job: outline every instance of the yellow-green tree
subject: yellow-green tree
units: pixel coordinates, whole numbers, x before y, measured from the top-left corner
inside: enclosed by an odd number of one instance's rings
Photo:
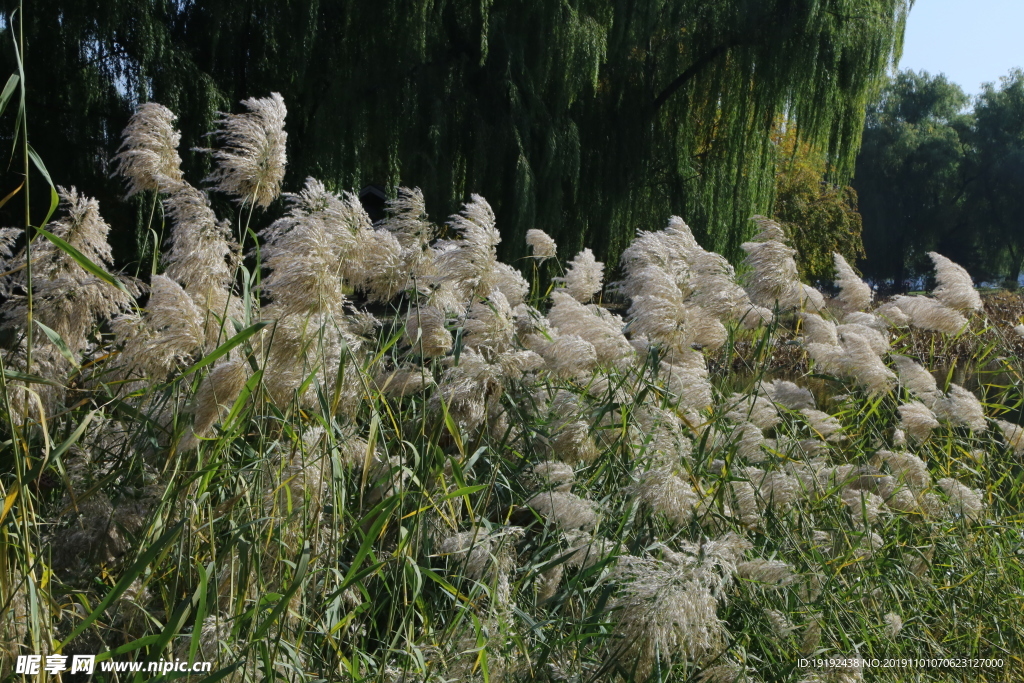
[[[830,170],[826,155],[800,139],[794,126],[790,126],[775,135],[778,157],[775,191],[776,195],[774,217],[787,229],[794,247],[798,250],[797,263],[802,277],[812,281],[830,280],[834,277],[833,253],[840,252],[851,264],[864,257],[861,216],[858,211],[856,191],[851,186],[835,184],[829,180]]]

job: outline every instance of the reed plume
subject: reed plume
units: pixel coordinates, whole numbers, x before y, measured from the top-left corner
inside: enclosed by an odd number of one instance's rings
[[[287,162],[286,148],[287,134],[283,128],[287,111],[281,94],[273,93],[267,98],[251,98],[241,101],[249,112],[240,114],[222,113],[217,122],[218,130],[212,135],[224,145],[222,149],[204,151],[211,153],[216,165],[213,171],[206,179],[213,189],[232,196],[241,204],[265,208],[279,196]]]
[[[164,192],[174,188],[182,181],[181,160],[177,150],[181,136],[174,126],[176,115],[166,107],[157,103],[150,102],[139,105],[122,134],[123,142],[114,160],[119,172],[127,181],[127,198],[146,191]]]
[[[871,288],[864,282],[860,278],[840,253],[834,253],[833,255],[837,278],[834,284],[841,290],[836,298],[845,314],[863,311],[871,304],[873,296]]]
[[[553,239],[543,231],[538,229],[529,229],[526,234],[526,244],[532,248],[532,258],[540,262],[556,257],[557,247]]]
[[[935,265],[937,286],[933,292],[933,296],[946,306],[953,309],[968,312],[974,312],[983,310],[983,304],[980,296],[974,287],[972,279],[965,269],[947,258],[935,252],[927,253]]]
[[[556,281],[564,282],[566,291],[575,299],[583,304],[591,301],[593,297],[601,291],[603,287],[604,264],[597,261],[589,248],[582,251],[571,261],[567,265],[567,270],[564,278],[555,278]]]

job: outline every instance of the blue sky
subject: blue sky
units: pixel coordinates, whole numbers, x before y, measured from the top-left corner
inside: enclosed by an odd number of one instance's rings
[[[979,94],[982,82],[996,82],[1013,67],[1024,67],[1024,0],[916,0],[909,16],[902,59],[899,64],[900,69],[925,70],[933,74],[945,73],[948,79],[958,84],[970,95]]]

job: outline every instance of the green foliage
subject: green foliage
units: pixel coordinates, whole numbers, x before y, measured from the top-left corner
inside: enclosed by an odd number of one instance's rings
[[[858,194],[864,223],[865,275],[878,279],[891,279],[901,283],[912,274],[924,270],[925,253],[964,235],[959,229],[959,207],[967,179],[964,163],[970,145],[971,117],[963,112],[969,100],[961,89],[944,77],[906,71],[900,73],[884,90],[879,101],[869,108],[862,147],[853,184]],[[962,257],[963,249],[947,251]]]
[[[965,111],[969,100],[959,87],[940,76],[902,72],[884,89],[880,101],[870,107],[854,184],[864,219],[865,272],[869,277],[901,283],[929,269],[925,253],[930,250],[953,254],[983,280],[1002,276],[1015,287],[1024,261],[1024,233],[1020,229],[1020,217],[1024,211],[1024,197],[1019,190],[1024,179],[1024,74],[1018,68],[1002,79],[1000,85],[986,84],[971,111]]]
[[[1024,212],[1024,88],[1024,71],[1016,69],[1002,79],[998,89],[992,84],[985,85],[974,110],[975,120],[973,152],[969,160],[969,173],[971,178],[965,198],[966,217],[993,258],[989,268],[1004,275],[1016,287],[1024,261],[1024,230],[1020,229]]]
[[[865,255],[861,239],[862,221],[857,209],[857,193],[852,187],[837,185],[829,181],[826,157],[806,143],[800,142],[794,127],[790,127],[779,138],[779,165],[776,177],[776,200],[774,216],[789,232],[793,246],[797,249],[797,264],[802,278],[814,282],[831,281],[835,276],[833,254],[840,253],[852,264]]]
[[[793,118],[807,140],[826,152],[840,179],[852,170],[867,102],[880,75],[900,49],[908,0],[685,0],[680,2],[600,0],[519,0],[503,3],[400,1],[350,3],[297,0],[270,3],[247,0],[101,0],[79,3],[39,0],[27,6],[25,31],[30,72],[46,87],[31,93],[30,109],[47,136],[37,147],[54,168],[56,184],[76,184],[109,207],[120,192],[107,167],[134,102],[154,99],[178,112],[186,146],[202,145],[216,110],[233,108],[240,98],[279,91],[289,104],[290,185],[312,174],[341,190],[375,183],[392,189],[399,183],[422,186],[434,216],[451,214],[471,191],[488,196],[505,228],[505,255],[517,256],[526,230],[537,226],[557,238],[565,254],[591,243],[599,257],[612,262],[637,229],[653,229],[670,213],[685,216],[705,245],[734,257],[749,229],[748,216],[769,209],[773,190],[772,122],[784,112]],[[138,201],[109,215],[124,255],[132,250],[126,236],[136,231],[141,248],[149,208]],[[188,153],[184,171],[195,182],[207,172],[200,154]]]

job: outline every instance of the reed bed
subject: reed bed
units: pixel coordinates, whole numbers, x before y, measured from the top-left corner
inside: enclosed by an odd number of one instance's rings
[[[514,266],[496,259],[501,234],[487,200],[476,195],[442,225],[429,220],[419,190],[399,188],[383,221],[373,224],[353,193],[336,193],[314,178],[283,196],[286,106],[276,93],[223,116],[212,138],[213,174],[194,186],[181,173],[174,113],[155,103],[139,107],[117,160],[128,193],[150,195],[168,235],[141,278],[113,270],[101,207],[72,188],[60,190],[61,208],[27,250],[22,229],[0,232],[4,441],[0,446],[0,676],[28,680],[13,670],[18,655],[96,654],[100,660],[213,662],[195,681],[831,681],[1020,680],[1024,600],[1021,402],[1020,321],[991,318],[963,268],[935,253],[936,291],[875,304],[871,290],[837,254],[837,296],[829,297],[798,281],[793,251],[779,225],[761,216],[739,276],[725,258],[702,249],[680,217],[635,238],[611,283],[588,248],[559,268],[556,244],[539,229],[526,235],[534,256]],[[800,659],[998,660],[970,671],[941,665],[821,667]],[[210,193],[232,196],[239,210],[226,222],[211,209]],[[947,367],[952,348],[972,379],[969,387]],[[284,201],[286,215],[270,222],[263,211]],[[128,675],[96,671],[94,680],[126,680]],[[619,314],[600,304],[604,298],[622,302]]]

